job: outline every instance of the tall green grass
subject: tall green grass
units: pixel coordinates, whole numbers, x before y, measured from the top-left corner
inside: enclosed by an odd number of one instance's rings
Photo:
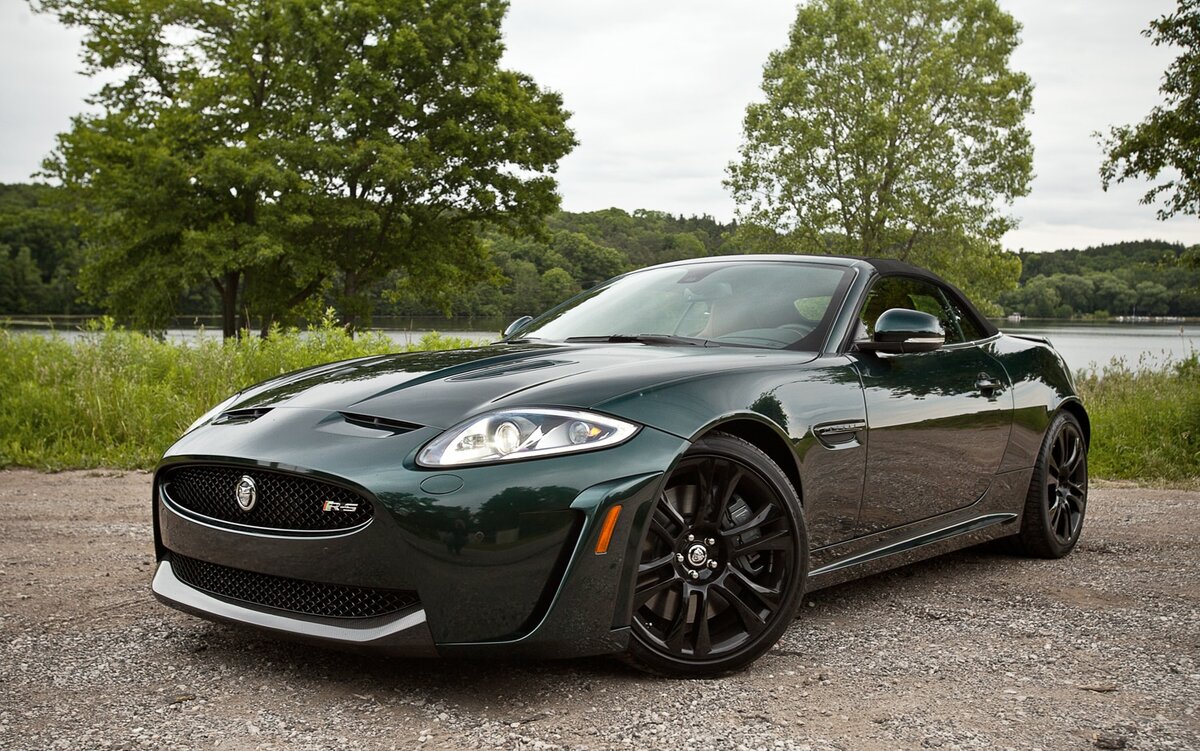
[[[250,337],[233,342],[205,335],[193,344],[170,342],[114,327],[111,321],[97,321],[77,340],[16,333],[0,328],[0,466],[28,466],[45,469],[96,467],[149,468],[193,420],[236,390],[281,374],[320,363],[403,350],[381,333],[370,333],[353,338],[328,319],[304,331],[275,331],[265,339]],[[470,340],[430,334],[407,350],[448,349],[473,346]]]
[[[194,345],[168,342],[114,327],[110,321],[99,321],[75,341],[9,332],[0,327],[0,466],[28,466],[46,469],[95,467],[150,468],[192,420],[233,392],[267,378],[320,363],[397,351],[396,344],[378,332],[353,338],[329,319],[305,331],[273,332],[267,339],[251,338],[227,342],[204,336]],[[1080,373],[1076,380],[1093,424],[1090,469],[1095,477],[1173,484],[1200,485],[1200,357],[1195,355],[1154,370],[1116,361],[1100,370]],[[471,341],[434,335],[408,348],[412,350],[446,349],[472,346]]]
[[[1200,485],[1200,355],[1194,352],[1189,357],[1154,369],[1132,367],[1123,360],[1115,360],[1100,370],[1080,373],[1075,380],[1092,422],[1092,440],[1089,453],[1089,472],[1096,477],[1188,485]]]

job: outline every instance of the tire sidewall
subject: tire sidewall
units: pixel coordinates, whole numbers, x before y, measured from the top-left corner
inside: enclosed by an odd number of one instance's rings
[[[794,620],[804,594],[809,565],[809,545],[803,509],[796,490],[787,476],[770,457],[752,444],[731,435],[715,433],[696,441],[680,458],[664,478],[663,488],[669,483],[677,467],[685,460],[706,456],[733,459],[755,473],[782,498],[793,532],[795,569],[774,621],[751,643],[735,654],[711,660],[689,660],[667,656],[642,644],[634,633],[631,637],[629,655],[636,664],[659,674],[675,677],[709,676],[734,671],[747,666],[775,645]]]
[[[1039,484],[1039,527],[1047,545],[1057,558],[1068,554],[1074,548],[1081,536],[1087,513],[1088,487],[1089,482],[1087,462],[1087,443],[1083,436],[1082,426],[1074,415],[1064,411],[1057,414],[1047,431],[1039,457],[1037,477]],[[1078,530],[1072,539],[1065,544],[1061,543],[1052,529],[1049,511],[1050,500],[1048,491],[1047,474],[1049,470],[1049,461],[1054,442],[1065,425],[1071,425],[1083,441],[1083,455],[1081,459],[1083,466],[1083,492],[1084,502],[1080,517]]]

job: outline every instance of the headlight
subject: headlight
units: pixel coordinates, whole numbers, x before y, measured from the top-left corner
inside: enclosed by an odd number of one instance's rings
[[[441,467],[507,461],[589,450],[617,445],[627,440],[637,432],[639,426],[613,418],[583,411],[531,408],[523,409],[501,410],[472,418],[448,430],[425,447],[417,457],[418,464],[428,467]]]
[[[238,392],[220,403],[205,413],[188,427],[182,434],[185,435],[215,418],[216,416],[225,411],[239,398],[242,392]]]

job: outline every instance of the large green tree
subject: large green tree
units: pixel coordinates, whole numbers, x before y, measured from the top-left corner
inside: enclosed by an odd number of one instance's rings
[[[1164,104],[1153,108],[1147,117],[1138,124],[1113,128],[1104,142],[1106,157],[1100,171],[1103,187],[1129,179],[1142,178],[1157,182],[1143,195],[1142,204],[1153,204],[1161,199],[1158,215],[1161,220],[1179,214],[1200,215],[1200,0],[1179,0],[1176,11],[1153,21],[1143,35],[1149,37],[1154,45],[1170,45],[1180,49],[1180,54],[1165,72],[1160,90],[1165,100]]]
[[[1023,121],[1032,103],[1029,77],[1010,68],[1010,57],[1019,42],[1020,25],[992,0],[811,0],[800,7],[785,48],[771,54],[763,71],[764,102],[752,103],[746,111],[740,160],[730,164],[727,184],[739,206],[739,218],[750,225],[741,237],[777,239],[780,233],[794,250],[894,257],[930,267],[988,299],[1017,282],[1020,260],[1000,249],[1000,237],[1017,223],[1002,211],[1014,198],[1029,193],[1033,150]],[[774,232],[754,232],[755,225]]]
[[[527,76],[500,68],[504,0],[232,0],[216,3],[181,0],[43,0],[38,7],[85,31],[84,61],[89,72],[114,80],[93,97],[99,113],[77,116],[45,167],[79,198],[88,256],[81,284],[94,299],[147,325],[162,325],[187,289],[210,281],[220,294],[227,337],[256,317],[264,326],[322,293],[331,295],[351,323],[370,309],[368,293],[390,274],[432,298],[488,275],[490,266],[478,231],[487,227],[518,235],[534,231],[558,203],[553,172],[575,143],[559,95],[541,89]]]

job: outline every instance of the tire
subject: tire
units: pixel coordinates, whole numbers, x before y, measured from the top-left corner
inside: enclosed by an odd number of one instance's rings
[[[680,677],[712,676],[744,668],[773,646],[795,618],[808,570],[808,539],[802,510],[796,491],[782,470],[763,452],[743,439],[715,432],[697,441],[681,458],[670,475],[650,519],[635,574],[631,644],[625,660],[647,672]]]
[[[1087,467],[1087,444],[1078,418],[1063,410],[1055,416],[1045,434],[1026,499],[1020,531],[1014,538],[1018,552],[1031,557],[1055,559],[1065,556],[1075,547],[1081,533],[1086,512],[1088,486]]]

